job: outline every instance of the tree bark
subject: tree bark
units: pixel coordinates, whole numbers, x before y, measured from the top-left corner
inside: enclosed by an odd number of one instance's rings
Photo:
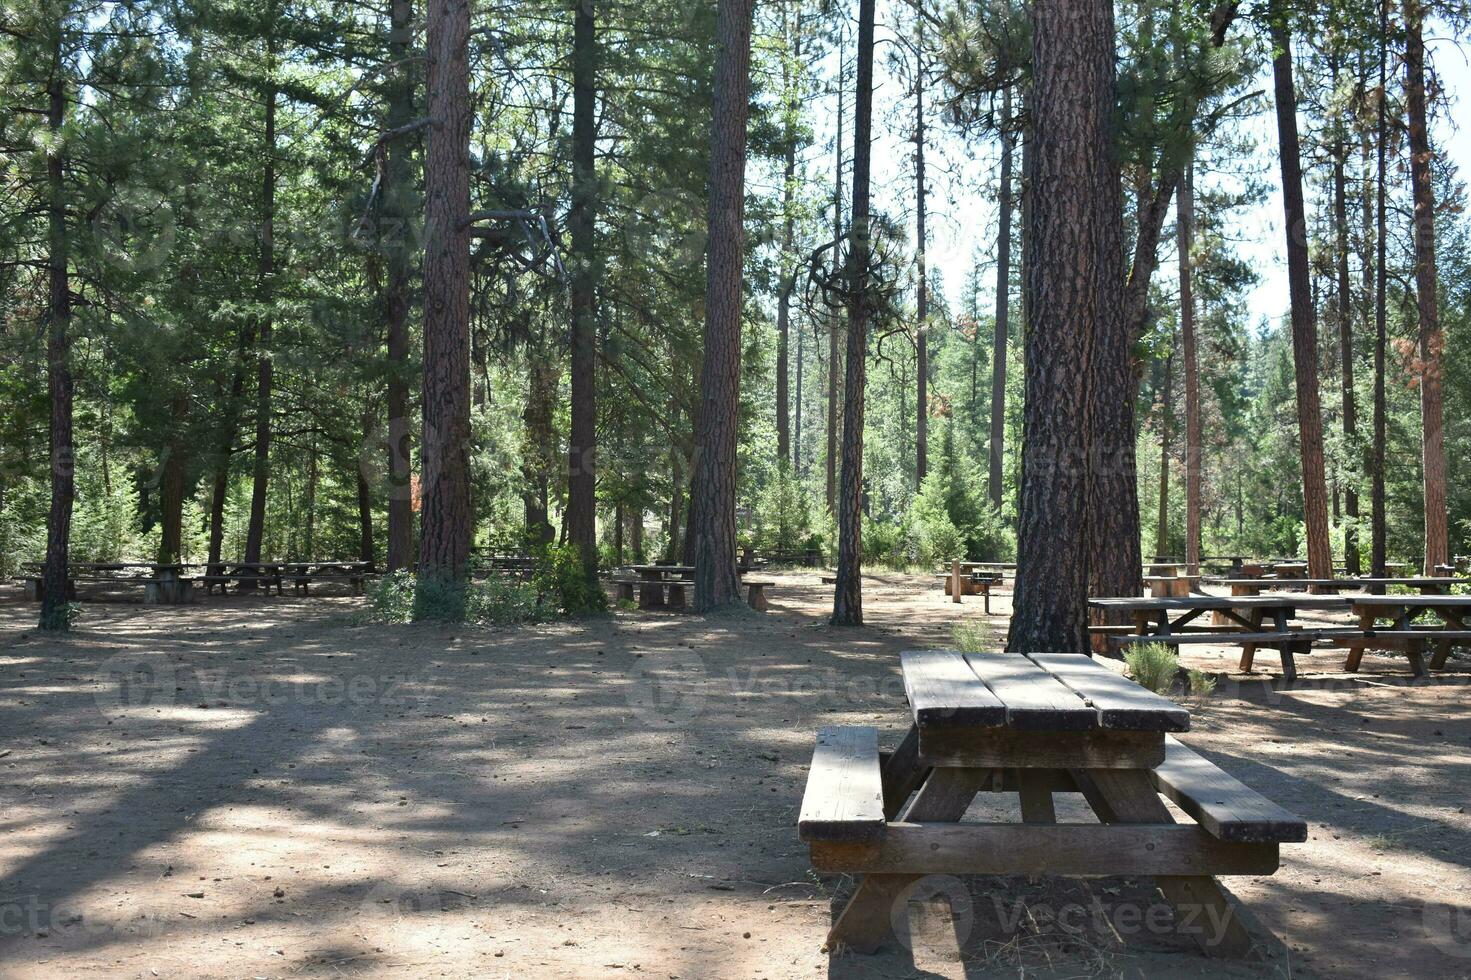
[[[1350,241],[1348,218],[1346,171],[1349,149],[1345,121],[1339,120],[1332,175],[1333,187],[1333,207],[1337,292],[1335,307],[1340,358],[1341,424],[1346,450],[1345,459],[1352,461],[1356,458],[1354,448],[1357,441],[1357,411],[1354,386],[1354,348],[1353,325],[1354,308],[1349,263]],[[1345,537],[1345,561],[1347,575],[1357,575],[1361,572],[1357,523],[1359,515],[1358,475],[1351,463],[1340,476],[1344,491]],[[1336,90],[1339,73],[1335,53],[1333,76]]]
[[[928,344],[928,286],[926,260],[927,241],[926,214],[927,200],[925,154],[926,135],[924,91],[924,15],[920,11],[916,14],[915,91],[916,242],[917,286],[916,309],[917,318],[916,345],[916,490],[921,490],[927,472],[929,399],[928,393],[929,367]]]
[[[698,493],[692,498],[694,545],[694,608],[701,613],[741,601],[736,549],[736,469],[742,342],[742,281],[744,245],[744,203],[747,121],[749,108],[752,13],[755,0],[719,0],[709,196],[706,315],[701,383],[701,409],[697,422],[696,456]]]
[[[388,493],[388,509],[386,567],[389,572],[409,567],[413,554],[412,425],[410,417],[409,319],[414,252],[410,224],[413,211],[412,162],[412,137],[403,136],[386,141],[382,149],[384,215],[386,220],[381,243],[387,253],[387,286],[383,297],[388,356],[386,386]],[[414,74],[409,54],[413,39],[413,0],[391,0],[389,57],[396,65],[388,104],[387,125],[390,132],[406,126],[414,119]]]
[[[66,225],[65,152],[61,131],[65,123],[66,100],[61,47],[61,24],[57,24],[48,94],[47,123],[53,142],[47,153],[48,276],[47,347],[50,423],[49,440],[51,492],[39,623],[41,630],[69,630],[69,544],[75,494],[73,424],[73,379],[70,366],[71,318],[69,270],[69,238]]]
[[[1386,384],[1387,350],[1387,157],[1388,129],[1387,106],[1388,0],[1380,0],[1378,82],[1376,121],[1375,232],[1375,295],[1374,396],[1373,439],[1370,464],[1371,484],[1371,570],[1375,577],[1387,577],[1387,520],[1385,471],[1387,439],[1387,397]]]
[[[359,536],[359,559],[372,567],[376,567],[376,561],[373,518],[372,489],[363,466],[355,466],[356,475]],[[365,411],[362,418],[362,429],[365,441],[371,438],[374,428],[373,420],[371,414]]]
[[[186,489],[186,463],[188,451],[188,439],[184,429],[187,423],[189,404],[187,395],[179,394],[170,400],[170,432],[160,476],[161,531],[157,559],[160,563],[175,563],[180,561],[182,545],[182,520]]]
[[[1169,557],[1168,544],[1169,509],[1169,478],[1173,413],[1172,397],[1174,352],[1172,348],[1165,360],[1161,410],[1160,476],[1158,497],[1155,560],[1162,561]]]
[[[421,581],[459,581],[465,577],[472,534],[469,477],[470,426],[469,303],[469,227],[468,145],[471,127],[468,60],[469,0],[431,0],[426,13],[428,114],[437,123],[428,128],[425,169],[424,342],[421,514],[419,573]]]
[[[556,452],[553,426],[554,396],[558,381],[556,368],[551,359],[534,354],[530,357],[527,399],[523,414],[525,437],[523,449],[524,509],[525,524],[532,542],[547,545],[555,539],[555,533],[549,518],[549,489]]]
[[[272,343],[274,288],[274,227],[276,180],[276,111],[277,91],[273,82],[267,82],[264,93],[265,111],[261,215],[258,267],[258,300],[263,310],[254,333],[258,348],[255,434],[252,493],[244,557],[246,562],[261,562],[270,470],[273,379]],[[274,70],[274,47],[268,51],[268,70]],[[240,585],[247,590],[254,587],[254,581]]]
[[[870,178],[875,0],[860,0],[855,102],[852,210],[846,284],[848,303],[848,329],[844,391],[841,476],[838,504],[839,555],[837,564],[832,625],[863,625],[861,589],[863,458],[867,339],[869,309],[868,282],[870,258]]]
[[[1273,64],[1286,235],[1299,435],[1301,453],[1309,577],[1323,579],[1332,578],[1322,424],[1318,385],[1318,357],[1316,316],[1313,301],[1297,120],[1297,107],[1290,34],[1281,0],[1275,0],[1270,12],[1275,53]]]
[[[1193,164],[1190,164],[1177,192],[1177,242],[1179,257],[1179,279],[1186,408],[1186,565],[1189,574],[1198,574],[1200,565],[1203,486],[1203,434],[1192,260],[1194,218],[1193,201]]]
[[[1012,118],[1012,91],[1009,85],[1003,88],[1003,105],[1000,135],[1001,143],[1000,180],[998,195],[999,225],[996,254],[997,263],[990,419],[988,489],[992,506],[998,509],[1002,506],[1005,427],[1005,405],[1009,324],[1013,203],[1014,138],[1011,130]]]
[[[1032,8],[1033,128],[1024,168],[1028,189],[1024,273],[1027,318],[1026,391],[1017,579],[1009,651],[1086,652],[1087,596],[1091,543],[1098,532],[1090,522],[1094,430],[1101,420],[1093,418],[1102,361],[1097,347],[1116,343],[1123,332],[1121,297],[1123,243],[1120,175],[1113,145],[1115,33],[1111,0],[1036,0]],[[1099,437],[1111,438],[1111,430],[1101,427]]]
[[[797,141],[796,122],[797,103],[794,95],[791,62],[801,56],[801,18],[799,14],[790,57],[783,55],[783,138],[784,154],[782,207],[783,221],[777,318],[778,341],[776,363],[776,407],[777,457],[779,466],[787,465],[791,458],[789,383],[789,360],[790,300],[794,281],[787,269],[794,238],[794,201]],[[787,33],[785,8],[783,8],[783,32]]]
[[[596,504],[596,411],[597,285],[595,227],[598,197],[595,163],[596,141],[596,79],[598,64],[594,0],[575,0],[573,52],[573,122],[572,145],[573,182],[570,218],[572,265],[571,306],[571,396],[568,493],[566,523],[568,540],[578,551],[590,580],[597,575]]]
[[[835,310],[828,316],[828,336],[825,501],[829,513],[836,514],[839,415],[838,382],[841,359],[839,338],[840,318]],[[838,99],[835,147],[836,165],[834,175],[833,240],[838,243],[842,238],[842,198],[844,127],[843,81],[845,66],[845,53],[844,36],[840,25],[837,75]]]
[[[1446,462],[1443,421],[1443,366],[1444,335],[1439,322],[1437,266],[1435,240],[1435,204],[1432,168],[1433,154],[1427,124],[1423,31],[1424,0],[1405,0],[1406,59],[1406,101],[1414,211],[1414,243],[1417,310],[1419,324],[1417,374],[1421,400],[1424,509],[1424,572],[1432,576],[1438,567],[1449,563],[1449,546]]]

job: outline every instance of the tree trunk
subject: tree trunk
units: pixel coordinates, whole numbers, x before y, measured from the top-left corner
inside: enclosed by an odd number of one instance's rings
[[[261,562],[270,470],[270,449],[272,430],[272,400],[273,378],[272,343],[274,287],[274,220],[276,187],[275,140],[277,91],[273,83],[267,83],[264,94],[265,104],[264,152],[260,238],[258,264],[258,300],[263,310],[255,331],[258,347],[255,437],[252,494],[244,557],[247,562]],[[274,69],[274,49],[267,53],[269,70]],[[254,587],[254,582],[240,584],[246,590]]]
[[[1311,278],[1297,120],[1297,104],[1289,33],[1281,0],[1275,0],[1271,13],[1274,54],[1273,66],[1284,206],[1299,433],[1302,464],[1304,510],[1307,529],[1307,554],[1310,578],[1332,578],[1322,424],[1318,385],[1318,356],[1316,316],[1311,297]]]
[[[796,327],[797,338],[796,345],[796,371],[793,413],[792,464],[794,473],[801,473],[803,400],[804,382],[804,333],[802,320],[798,319]]]
[[[1005,427],[1005,404],[1010,303],[1011,249],[1013,210],[1012,186],[1013,182],[1014,137],[1011,130],[1012,116],[1012,93],[1009,85],[1003,88],[1003,107],[1000,136],[1001,140],[1000,181],[998,194],[999,224],[996,254],[997,264],[990,420],[988,489],[992,506],[998,509],[1002,506]]]
[[[364,467],[360,465],[355,468],[356,473],[359,534],[359,559],[372,567],[376,567],[372,499],[372,488],[367,479]],[[371,437],[374,427],[371,414],[365,411],[362,420],[362,426],[365,442]]]
[[[181,560],[182,538],[182,520],[186,489],[186,465],[188,442],[184,428],[187,423],[189,403],[186,395],[178,394],[170,402],[170,434],[160,476],[161,532],[157,559],[159,563],[177,563]]]
[[[783,224],[779,271],[779,288],[777,313],[776,406],[777,457],[779,466],[787,465],[791,458],[789,380],[789,351],[790,301],[794,280],[787,270],[794,238],[794,201],[797,139],[796,122],[797,105],[794,95],[790,61],[800,57],[801,43],[801,18],[799,14],[791,58],[783,57],[783,71],[784,159],[782,204]],[[786,21],[787,13],[783,7],[783,33],[787,33]]]
[[[523,449],[524,509],[525,522],[531,541],[543,545],[550,544],[556,536],[549,519],[549,491],[556,450],[553,426],[554,398],[558,380],[553,360],[534,353],[530,358],[527,399],[523,415],[525,437]]]
[[[593,0],[578,0],[575,4],[573,51],[573,123],[572,146],[573,184],[570,217],[572,270],[571,393],[568,494],[566,522],[568,540],[578,551],[589,579],[595,578],[597,569],[596,512],[596,407],[597,285],[595,228],[598,195],[595,165],[596,139],[596,79],[598,59]]]
[[[1387,153],[1388,131],[1387,106],[1388,0],[1380,0],[1378,82],[1376,121],[1375,231],[1375,294],[1374,399],[1373,440],[1371,456],[1371,570],[1375,577],[1386,577],[1387,565],[1386,462],[1387,432],[1387,393],[1386,389],[1387,345]]]
[[[308,473],[304,504],[306,514],[303,552],[299,557],[303,560],[311,560],[315,558],[316,508],[316,501],[319,482],[319,456],[315,435],[313,435],[308,449]]]
[[[49,457],[51,472],[51,493],[39,623],[41,630],[69,630],[69,546],[75,491],[73,425],[73,381],[70,363],[70,324],[69,241],[66,224],[65,161],[61,132],[65,119],[66,101],[61,46],[61,25],[57,23],[51,76],[48,86],[47,124],[54,141],[47,154],[48,208],[48,272],[47,349],[50,410]]]
[[[875,0],[860,0],[856,79],[851,229],[845,285],[848,299],[848,329],[844,394],[841,470],[838,510],[839,555],[837,564],[832,625],[858,626],[863,623],[861,586],[862,542],[863,453],[868,315],[870,302],[868,281],[870,258],[870,178]]]
[[[1193,164],[1189,164],[1177,192],[1177,244],[1179,256],[1179,280],[1186,405],[1186,531],[1185,556],[1188,574],[1198,574],[1200,564],[1203,485],[1203,432],[1192,262],[1194,216],[1193,205]]]
[[[1353,302],[1349,262],[1350,240],[1348,221],[1346,170],[1349,148],[1346,132],[1340,131],[1335,149],[1333,169],[1333,214],[1335,238],[1337,293],[1335,308],[1338,330],[1342,408],[1341,422],[1346,451],[1345,459],[1352,461],[1356,458],[1354,448],[1357,441],[1357,410],[1354,387],[1354,371]],[[1359,515],[1358,475],[1351,463],[1341,475],[1344,494],[1346,573],[1357,576],[1361,572],[1357,523]],[[1336,62],[1334,68],[1335,90],[1338,74]],[[1346,128],[1346,123],[1340,120],[1339,125]]]
[[[839,409],[838,390],[839,366],[841,362],[839,337],[840,317],[835,310],[828,316],[828,336],[825,499],[828,513],[836,514]],[[834,174],[833,239],[835,243],[842,239],[842,197],[844,130],[843,83],[845,51],[844,36],[840,25],[837,83],[838,88],[837,127],[835,142],[836,167]],[[835,257],[840,254],[835,244]]]
[[[1115,35],[1111,0],[1037,0],[1032,7],[1033,128],[1024,168],[1028,188],[1024,272],[1026,300],[1026,407],[1020,500],[1018,567],[1009,651],[1086,652],[1090,544],[1097,531],[1090,523],[1093,391],[1102,376],[1095,347],[1116,343],[1123,332],[1121,297],[1123,243],[1120,175],[1112,144]],[[1112,431],[1101,427],[1099,437],[1109,440]],[[1132,543],[1136,556],[1140,545],[1137,533]]]
[[[915,94],[916,238],[917,287],[916,310],[917,320],[916,343],[917,357],[916,382],[916,490],[921,490],[927,472],[929,399],[928,393],[929,367],[928,344],[928,288],[926,258],[927,243],[926,212],[927,198],[925,152],[926,135],[924,91],[924,14],[916,13]]]
[[[422,581],[459,581],[465,577],[472,534],[469,476],[470,429],[469,310],[469,227],[468,145],[471,127],[468,60],[469,0],[431,0],[426,14],[428,114],[437,124],[428,128],[425,168],[424,343],[421,514],[419,576]]]
[[[698,494],[692,499],[694,546],[694,608],[701,613],[741,601],[736,549],[736,455],[738,438],[742,339],[742,282],[744,243],[744,204],[747,122],[749,107],[752,13],[755,0],[719,0],[709,192],[706,315],[696,448]]]
[[[403,136],[388,140],[382,149],[384,215],[386,219],[382,244],[387,253],[387,286],[384,295],[388,361],[386,385],[388,492],[388,510],[386,567],[389,572],[409,567],[413,558],[412,426],[410,416],[409,323],[414,236],[410,232],[413,198],[411,137]],[[396,65],[388,105],[387,124],[389,131],[407,126],[414,118],[414,73],[409,54],[413,39],[413,0],[392,0],[389,57]]]
[[[1421,400],[1424,508],[1424,572],[1433,575],[1438,567],[1449,563],[1446,454],[1444,446],[1442,357],[1445,339],[1439,321],[1435,229],[1435,205],[1432,169],[1433,153],[1428,134],[1422,25],[1425,11],[1423,0],[1405,0],[1406,57],[1406,93],[1411,171],[1413,185],[1415,269],[1418,322],[1418,378]]]
[[[1173,415],[1172,396],[1174,352],[1172,348],[1165,361],[1161,411],[1160,474],[1157,517],[1155,560],[1160,561],[1168,559],[1169,491],[1169,476]]]

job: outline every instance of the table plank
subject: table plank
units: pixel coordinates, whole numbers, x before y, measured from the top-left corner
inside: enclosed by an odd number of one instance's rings
[[[901,652],[901,663],[906,691],[915,725],[921,728],[948,727],[998,727],[1007,723],[1007,706],[982,683],[960,652],[939,650],[912,650]]]
[[[1052,674],[1097,710],[1101,727],[1108,729],[1172,732],[1188,731],[1190,726],[1189,711],[1165,698],[1104,667],[1084,654],[1030,654],[1030,659]]]
[[[979,678],[1006,707],[1008,727],[1020,731],[1084,731],[1099,728],[1098,712],[1083,701],[1082,697],[1051,674],[1027,658],[1017,654],[968,654],[965,659]]]

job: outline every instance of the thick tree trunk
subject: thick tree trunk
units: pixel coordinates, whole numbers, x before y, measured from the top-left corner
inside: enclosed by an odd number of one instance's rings
[[[472,534],[469,474],[470,431],[469,308],[469,227],[468,145],[471,127],[468,60],[469,0],[430,0],[427,10],[428,115],[437,122],[428,128],[425,168],[424,344],[421,512],[419,571],[420,580],[457,581],[465,577]]]
[[[744,203],[747,121],[749,106],[752,13],[755,0],[719,0],[709,192],[706,314],[696,445],[697,495],[692,499],[694,550],[694,608],[703,612],[741,601],[736,549],[736,455],[739,419],[742,331],[742,280],[744,245]]]
[[[354,467],[356,471],[358,520],[359,530],[359,559],[372,567],[376,567],[376,561],[373,520],[372,487],[368,480],[363,466]],[[362,427],[365,443],[373,435],[374,423],[371,414],[365,411],[362,420]]]
[[[839,399],[838,395],[841,358],[839,338],[841,319],[835,310],[828,316],[828,336],[825,501],[829,513],[836,514],[837,471],[838,465]],[[844,112],[843,81],[845,48],[840,27],[837,85],[838,89],[837,126],[835,142],[836,165],[834,175],[833,240],[838,243],[842,237],[842,189],[844,158]],[[841,252],[835,244],[835,257]]]
[[[837,564],[832,625],[858,626],[863,623],[861,584],[864,415],[865,400],[870,249],[870,178],[875,0],[860,0],[855,102],[852,212],[846,282],[848,301],[848,328],[844,393],[841,474],[838,504],[839,555]]]
[[[598,64],[594,0],[577,0],[575,7],[573,49],[573,123],[572,146],[573,184],[570,216],[572,264],[571,395],[568,494],[566,522],[568,541],[578,550],[590,579],[597,574],[596,505],[596,410],[597,284],[595,228],[598,195],[595,165],[596,139],[596,80]]]
[[[990,419],[988,491],[992,506],[999,509],[1002,505],[1005,428],[1005,405],[1009,327],[1013,198],[1014,137],[1012,133],[1012,93],[1009,85],[1003,89],[1003,105],[1000,137],[1001,141],[1000,180],[998,193],[999,225],[996,254],[997,263]]]
[[[66,104],[60,36],[58,24],[52,76],[48,85],[48,126],[54,141],[47,154],[48,207],[48,269],[47,350],[50,411],[49,451],[51,495],[47,524],[47,545],[43,572],[39,628],[46,630],[67,630],[70,625],[68,613],[69,545],[75,492],[73,426],[73,381],[70,363],[70,324],[69,239],[66,225],[65,162],[61,132],[65,119]]]
[[[1425,13],[1424,0],[1405,0],[1406,57],[1406,100],[1414,210],[1414,239],[1417,309],[1419,323],[1417,375],[1421,399],[1424,508],[1424,571],[1428,576],[1449,562],[1446,455],[1444,445],[1443,410],[1443,366],[1444,335],[1439,322],[1435,229],[1435,205],[1432,169],[1433,153],[1428,133],[1422,25]]]
[[[915,60],[916,232],[917,293],[916,302],[917,325],[916,338],[917,361],[916,374],[916,490],[921,489],[927,472],[929,400],[928,392],[929,368],[928,341],[928,285],[926,261],[927,239],[927,197],[925,151],[926,137],[924,87],[924,16],[920,12],[916,17],[917,38]]]
[[[274,288],[274,223],[276,186],[275,141],[277,92],[273,83],[268,83],[264,92],[265,104],[264,155],[258,271],[258,299],[263,311],[255,331],[258,348],[255,434],[252,493],[244,557],[246,562],[260,562],[262,553],[270,468],[273,378],[272,344]],[[242,589],[254,587],[252,583],[241,583]],[[268,57],[274,65],[274,51]]]
[[[558,383],[557,370],[552,359],[534,355],[530,358],[527,399],[523,414],[525,433],[523,449],[524,517],[528,533],[533,543],[550,544],[556,537],[549,519],[549,491],[556,452],[553,419],[555,391]]]
[[[186,469],[188,442],[184,429],[187,424],[189,404],[187,395],[179,394],[170,401],[170,435],[160,475],[161,532],[157,560],[161,563],[175,563],[180,561],[182,545],[182,520],[186,489]]]
[[[1310,578],[1332,578],[1322,424],[1318,384],[1318,354],[1316,317],[1313,302],[1297,120],[1297,104],[1290,37],[1281,0],[1276,0],[1271,10],[1276,110],[1284,205],[1299,432],[1302,466],[1304,511],[1307,528],[1307,554]]]
[[[1092,388],[1101,381],[1099,346],[1117,343],[1124,330],[1121,301],[1123,243],[1120,174],[1113,150],[1114,28],[1112,0],[1037,0],[1032,7],[1033,129],[1024,169],[1028,192],[1024,272],[1027,317],[1026,392],[1017,580],[1008,649],[1015,651],[1086,652],[1089,559],[1096,530],[1090,522],[1092,451],[1096,401]],[[1099,438],[1109,441],[1113,431],[1100,426]],[[1137,556],[1140,543],[1136,532],[1132,546]]]
[[[388,358],[386,386],[388,491],[388,508],[386,568],[391,571],[409,567],[413,559],[412,423],[410,416],[409,322],[414,237],[409,230],[414,209],[410,136],[388,140],[383,147],[383,193],[386,227],[381,242],[387,253],[387,287],[383,296]],[[386,123],[390,131],[406,126],[413,120],[414,70],[409,54],[413,38],[413,0],[392,0],[389,57],[396,64]]]
[[[1194,214],[1193,207],[1193,165],[1189,165],[1177,193],[1177,242],[1179,257],[1179,282],[1185,383],[1186,439],[1185,465],[1186,477],[1186,563],[1189,574],[1198,574],[1200,564],[1203,485],[1203,432],[1192,262]]]
[[[1387,436],[1387,397],[1386,384],[1387,350],[1387,157],[1388,129],[1387,106],[1388,0],[1380,0],[1378,82],[1376,123],[1375,222],[1375,256],[1374,319],[1375,323],[1373,439],[1370,464],[1371,486],[1371,570],[1375,577],[1386,577],[1387,567],[1386,458]]]

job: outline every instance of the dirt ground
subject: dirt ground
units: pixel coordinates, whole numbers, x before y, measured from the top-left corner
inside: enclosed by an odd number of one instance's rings
[[[34,632],[34,608],[7,587],[0,613],[0,977],[654,977],[1303,976],[1348,977],[1471,976],[1471,711],[1466,657],[1430,681],[1411,681],[1403,659],[1369,656],[1359,678],[1341,674],[1341,652],[1302,657],[1297,684],[1279,685],[1274,655],[1259,655],[1257,675],[1238,676],[1226,651],[1190,649],[1186,662],[1224,675],[1214,696],[1194,703],[1189,744],[1310,823],[1310,842],[1286,846],[1275,876],[1228,879],[1228,887],[1281,942],[1265,965],[1220,965],[1168,935],[1130,928],[1114,911],[1155,902],[1147,880],[933,879],[930,891],[954,900],[915,905],[910,949],[875,957],[829,956],[822,947],[834,903],[853,883],[812,873],[795,826],[815,729],[821,724],[876,723],[892,746],[906,725],[897,654],[902,648],[945,645],[959,618],[983,619],[979,597],[955,607],[929,579],[867,578],[863,631],[827,627],[828,594],[814,574],[779,574],[769,614],[692,615],[621,612],[603,620],[511,630],[367,625],[351,597],[209,599],[185,608],[90,602],[75,634],[59,640]],[[1010,596],[999,596],[990,622],[1001,637]]]

